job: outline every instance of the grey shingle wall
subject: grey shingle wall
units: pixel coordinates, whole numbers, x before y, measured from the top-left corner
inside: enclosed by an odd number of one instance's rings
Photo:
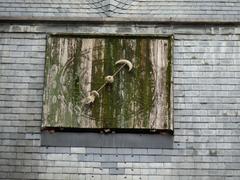
[[[180,19],[183,18],[196,18],[200,19],[202,18],[211,19],[238,18],[240,5],[240,2],[236,0],[230,0],[226,1],[218,0],[175,0],[138,0],[133,2],[127,10],[117,12],[123,16],[130,16],[128,15],[135,16],[168,17]]]
[[[0,18],[13,17],[25,17],[29,18],[46,17],[56,17],[64,19],[64,18],[91,17],[103,17],[128,18],[133,18],[137,19],[141,18],[150,19],[155,18],[156,20],[160,18],[164,19],[166,18],[173,21],[194,21],[208,20],[217,21],[239,21],[240,9],[240,1],[236,0],[230,0],[226,1],[220,0],[152,0],[82,0],[43,0],[39,1],[35,0],[0,0]]]
[[[0,3],[0,16],[5,17],[19,16],[19,17],[23,16],[32,17],[55,17],[53,16],[62,17],[84,17],[101,16],[102,12],[96,7],[94,7],[92,2],[91,1],[83,0],[40,0],[42,1],[34,0],[1,0]]]
[[[175,131],[173,148],[165,149],[106,148],[66,147],[42,147],[40,143],[40,131],[43,85],[43,78],[46,36],[45,31],[52,31],[52,26],[47,25],[32,27],[25,25],[21,27],[17,25],[8,28],[4,25],[1,30],[7,33],[0,33],[0,179],[47,179],[106,180],[119,180],[123,179],[132,180],[200,180],[204,179],[211,180],[240,180],[240,113],[239,109],[240,103],[240,70],[240,35],[233,33],[238,31],[236,27],[210,27],[206,28],[190,27],[186,28],[180,27],[165,27],[139,26],[120,28],[122,33],[130,31],[134,34],[147,33],[151,34],[163,32],[175,34],[174,49],[174,113]],[[96,32],[115,33],[120,29],[112,26],[94,26],[82,28],[82,32]],[[67,32],[78,32],[79,28],[67,29],[62,25],[57,29]]]

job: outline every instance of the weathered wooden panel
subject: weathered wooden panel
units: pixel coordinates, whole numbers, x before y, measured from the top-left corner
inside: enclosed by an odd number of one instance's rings
[[[68,37],[50,36],[48,40],[46,55],[45,76],[44,102],[43,111],[43,127],[62,127],[85,128],[119,128],[152,129],[172,129],[172,124],[170,114],[171,71],[170,48],[169,40],[165,39],[123,37]],[[117,73],[116,73],[121,66],[114,63],[121,59],[128,59],[134,66],[130,72],[126,65]],[[85,103],[93,90],[98,91],[99,97],[95,95],[95,100],[91,103]],[[106,83],[105,77],[114,74],[114,83]]]

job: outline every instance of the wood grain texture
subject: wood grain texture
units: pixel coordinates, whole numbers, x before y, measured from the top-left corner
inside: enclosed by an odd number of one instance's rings
[[[77,37],[62,37],[52,36],[48,38],[46,54],[45,77],[44,102],[43,109],[43,127],[62,127],[85,128],[111,128],[160,129],[172,129],[172,124],[170,110],[170,105],[171,71],[171,63],[169,54],[170,50],[169,39],[156,39],[144,37],[139,38],[127,37],[99,37],[95,38]],[[107,84],[104,88],[99,91],[99,97],[91,104],[85,104],[84,99],[89,95],[91,91],[99,89],[105,82],[105,76],[114,74],[121,66],[114,63],[120,59],[128,59],[134,66],[133,70],[129,72],[127,66],[117,73],[112,84]]]

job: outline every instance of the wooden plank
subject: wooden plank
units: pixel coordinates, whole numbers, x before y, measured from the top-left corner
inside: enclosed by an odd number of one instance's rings
[[[101,37],[95,38],[77,37],[61,37],[53,36],[48,39],[46,55],[45,78],[44,100],[43,113],[44,114],[43,127],[62,127],[85,128],[105,128],[166,129],[170,129],[172,126],[170,111],[170,92],[171,66],[169,55],[170,48],[168,39],[157,39],[143,37],[139,38],[127,37],[123,38],[117,37]],[[89,96],[91,91],[99,89],[105,82],[105,76],[112,75],[120,68],[114,63],[120,59],[128,59],[134,66],[133,70],[129,72],[127,66],[114,76],[114,83],[108,84],[98,91],[99,95],[92,104],[85,104],[86,97]]]

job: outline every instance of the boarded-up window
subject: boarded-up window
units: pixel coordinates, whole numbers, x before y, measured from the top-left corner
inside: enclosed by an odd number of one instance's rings
[[[43,108],[43,128],[56,127],[93,129],[132,129],[161,130],[165,129],[172,130],[173,126],[171,115],[171,69],[170,40],[166,39],[146,37],[99,37],[54,36],[50,36],[47,41],[45,69],[44,103]],[[114,63],[123,59],[129,61],[131,64],[116,64]],[[106,76],[112,76],[108,82]],[[129,69],[132,63],[133,69]]]

